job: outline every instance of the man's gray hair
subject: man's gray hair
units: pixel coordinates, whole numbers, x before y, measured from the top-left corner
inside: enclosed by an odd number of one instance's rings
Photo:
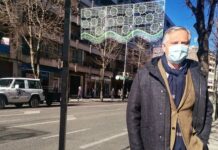
[[[189,30],[183,27],[178,26],[174,26],[172,27],[171,27],[165,31],[163,38],[163,39],[162,43],[165,44],[167,40],[168,35],[172,32],[174,31],[183,30],[187,32],[188,34],[188,39],[190,44],[191,36],[191,34]]]

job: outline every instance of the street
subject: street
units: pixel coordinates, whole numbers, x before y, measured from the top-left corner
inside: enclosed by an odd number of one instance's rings
[[[66,150],[113,150],[124,150],[129,148],[125,119],[126,103],[112,102],[114,103],[101,103],[95,102],[84,104],[74,102],[69,104],[68,108],[66,144]],[[26,107],[19,109],[12,106],[0,111],[0,119],[0,150],[58,150],[59,134],[59,115],[60,110],[59,105],[55,106],[49,107],[42,106],[36,109]]]

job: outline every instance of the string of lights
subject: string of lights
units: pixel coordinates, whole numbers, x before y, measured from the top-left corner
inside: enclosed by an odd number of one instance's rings
[[[121,43],[125,43],[129,41],[136,36],[144,39],[150,42],[155,41],[162,37],[163,33],[164,24],[165,4],[165,0],[158,1],[154,1],[131,4],[116,5],[108,6],[87,8],[81,9],[81,39],[89,40],[91,42],[95,44],[102,43],[106,38],[111,38]]]

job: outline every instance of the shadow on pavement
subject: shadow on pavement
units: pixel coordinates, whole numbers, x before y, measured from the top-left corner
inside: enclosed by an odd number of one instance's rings
[[[46,132],[37,130],[28,129],[18,128],[9,128],[2,126],[0,126],[0,133],[1,131],[0,138],[0,144],[10,142],[16,140],[31,138],[47,134],[50,132]]]

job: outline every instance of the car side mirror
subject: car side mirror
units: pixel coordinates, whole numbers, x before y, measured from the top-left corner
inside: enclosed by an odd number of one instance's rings
[[[19,89],[19,85],[17,83],[15,86],[15,89]]]

